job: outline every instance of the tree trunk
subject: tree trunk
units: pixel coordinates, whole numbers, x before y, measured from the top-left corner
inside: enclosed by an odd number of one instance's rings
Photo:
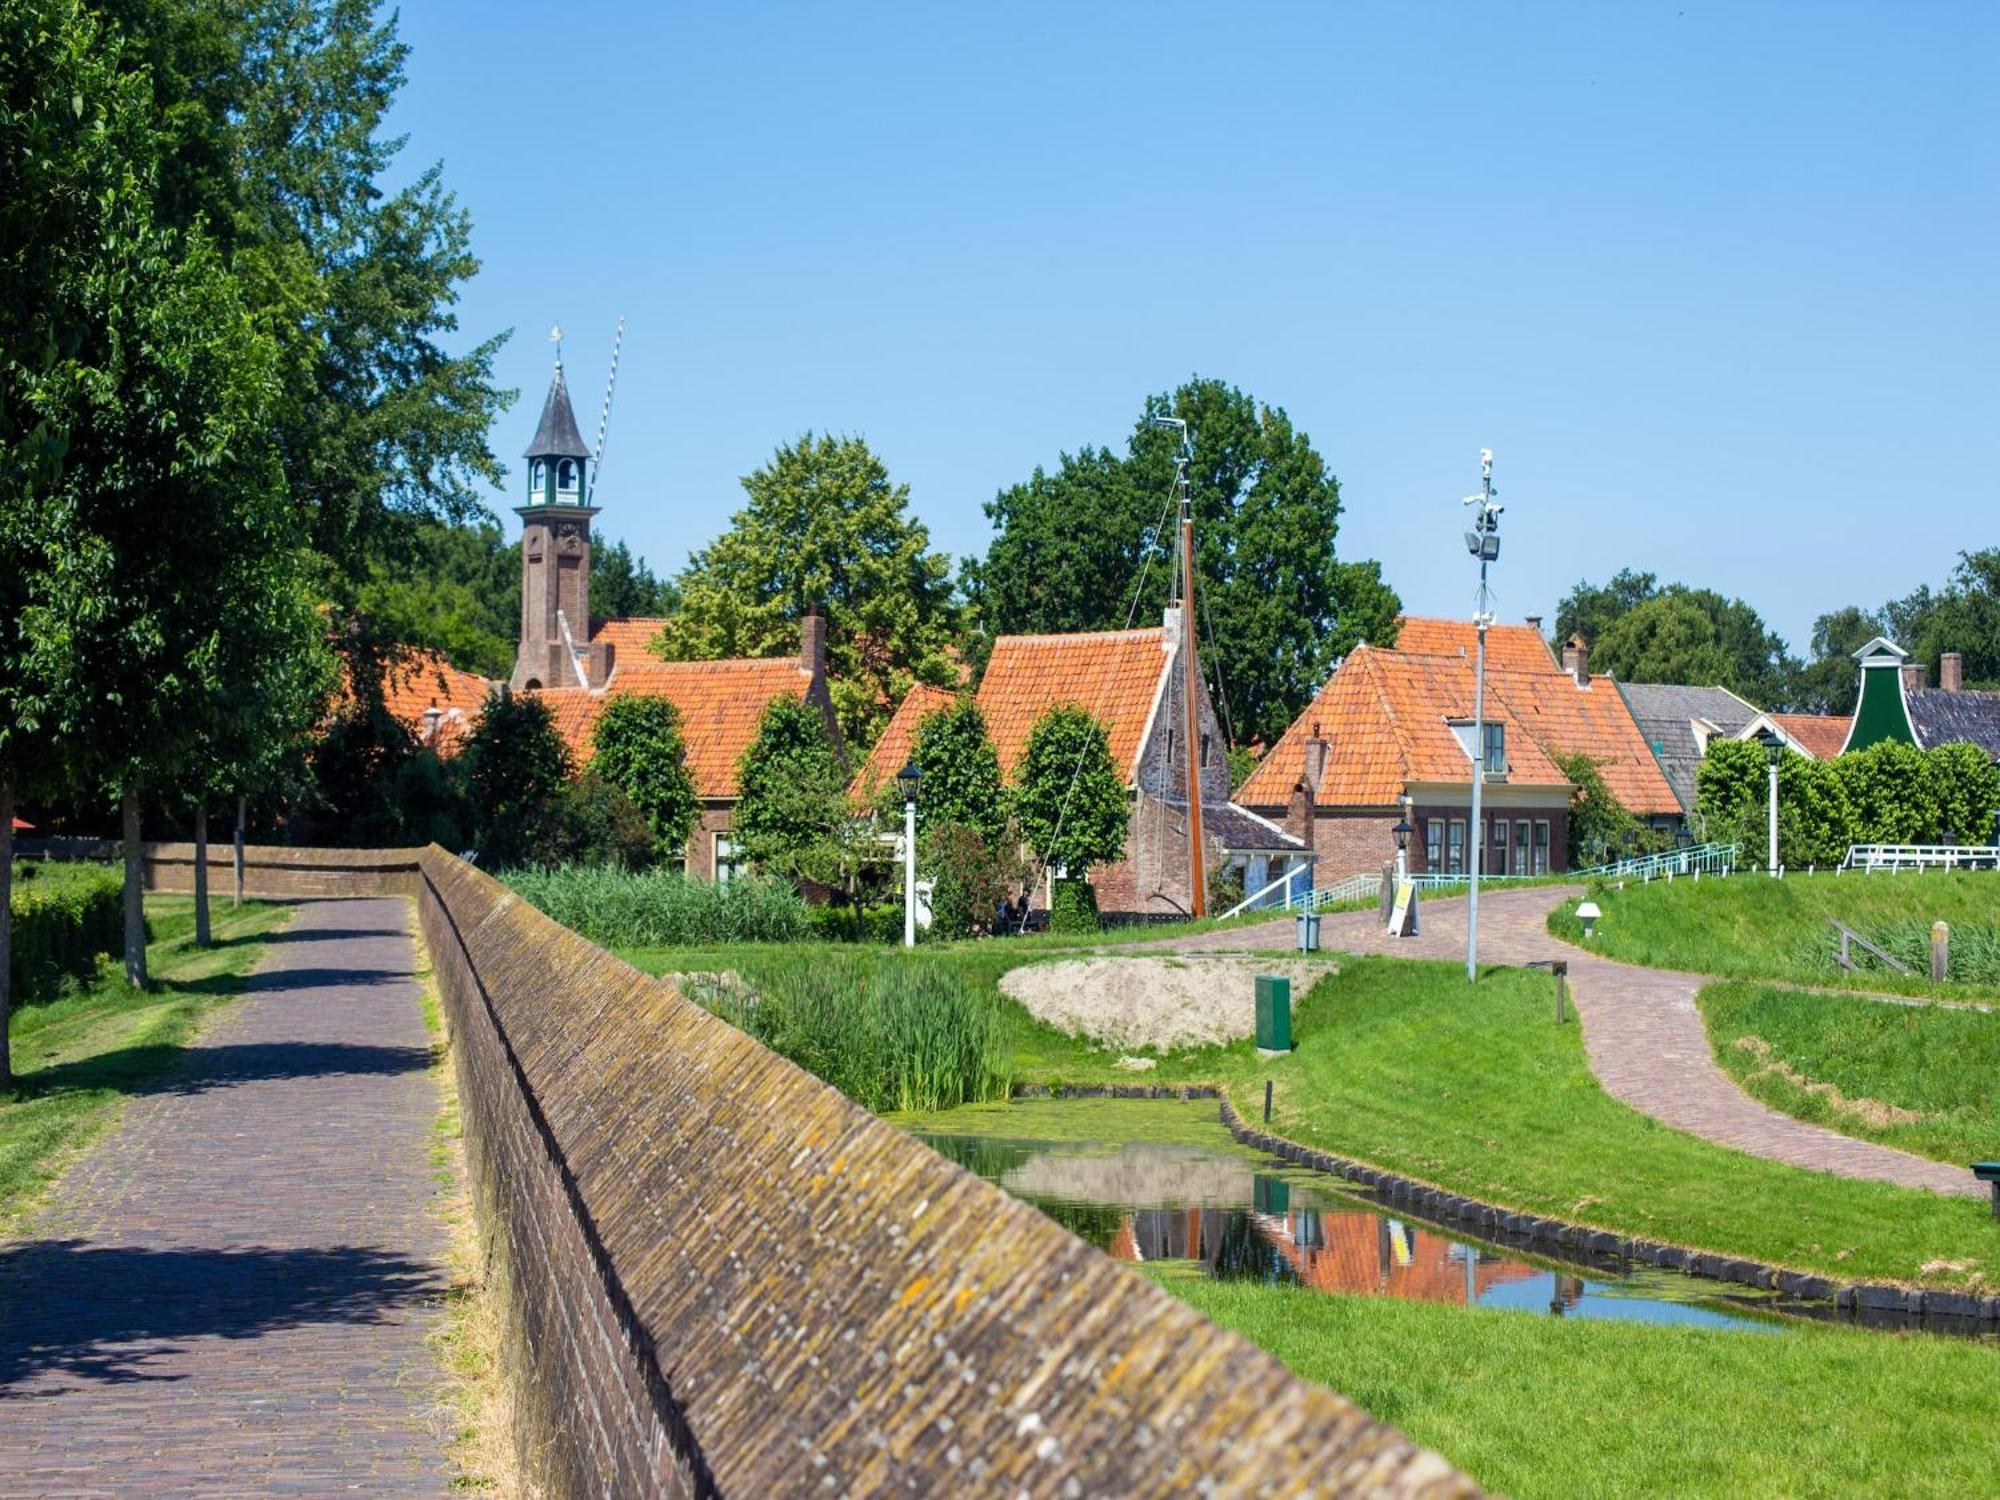
[[[206,803],[198,801],[194,810],[195,863],[194,868],[195,944],[199,949],[211,946],[211,934],[208,881],[208,836]]]
[[[245,797],[240,792],[236,799],[236,812],[233,843],[233,907],[241,907],[244,896],[245,804]]]
[[[122,794],[124,970],[126,982],[135,989],[144,989],[148,982],[143,904],[143,877],[140,841],[140,800],[137,788],[128,783]]]
[[[0,1089],[11,1089],[13,1084],[9,1030],[11,1014],[11,891],[13,852],[14,787],[11,779],[0,778]]]

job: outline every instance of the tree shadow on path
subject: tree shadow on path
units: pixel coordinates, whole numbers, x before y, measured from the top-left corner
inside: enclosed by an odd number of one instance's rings
[[[399,1310],[436,1299],[446,1290],[438,1269],[402,1254],[364,1245],[294,1250],[107,1247],[65,1239],[29,1241],[0,1250],[0,1401],[48,1397],[85,1384],[187,1379],[194,1361],[176,1359],[194,1338],[242,1340],[313,1324],[355,1324],[391,1321]]]
[[[149,1094],[196,1094],[249,1082],[341,1076],[388,1076],[423,1071],[432,1065],[435,1055],[430,1047],[329,1042],[282,1042],[181,1046],[153,1044],[129,1047],[53,1066],[24,1076],[20,1082],[24,1097],[78,1089],[113,1089],[135,1096]]]

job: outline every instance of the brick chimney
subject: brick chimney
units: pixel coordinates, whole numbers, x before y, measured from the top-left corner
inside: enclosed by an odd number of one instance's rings
[[[824,677],[826,662],[827,620],[815,611],[803,615],[800,624],[800,668],[816,677]]]
[[[1588,667],[1588,646],[1580,634],[1572,634],[1562,651],[1562,665],[1580,687],[1588,687],[1590,682]]]
[[[1901,668],[1902,686],[1905,692],[1909,692],[1923,690],[1927,685],[1927,669],[1921,661],[1904,661]]]
[[[1957,693],[1963,690],[1962,654],[1956,651],[1943,652],[1940,659],[1939,686],[1942,691]]]
[[[1330,749],[1329,742],[1322,736],[1319,721],[1313,721],[1305,747],[1304,781],[1316,800],[1322,785]]]
[[[1529,615],[1524,617],[1526,625],[1533,629],[1539,636],[1542,632],[1543,617],[1538,615]]]

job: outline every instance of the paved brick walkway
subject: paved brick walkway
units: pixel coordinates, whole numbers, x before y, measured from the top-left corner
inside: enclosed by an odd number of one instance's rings
[[[1482,891],[1480,907],[1480,962],[1513,965],[1553,958],[1566,958],[1591,1068],[1612,1096],[1669,1125],[1752,1154],[1834,1174],[1965,1196],[1986,1195],[1969,1171],[1849,1137],[1772,1110],[1743,1093],[1714,1060],[1694,997],[1713,978],[1616,963],[1557,940],[1546,929],[1547,913],[1580,887]],[[1347,951],[1464,961],[1467,902],[1459,896],[1421,906],[1421,937],[1390,939],[1375,910],[1330,914],[1323,918],[1322,945]],[[1293,945],[1293,918],[1268,925],[1204,934],[1173,946],[1184,948],[1233,948]]]
[[[428,1146],[438,1107],[404,901],[308,902],[276,938],[254,989],[210,1022],[181,1070],[131,1102],[119,1123],[64,1176],[26,1239],[0,1247],[0,1494],[46,1496],[402,1494],[443,1492],[451,1473],[426,1416],[438,1401],[438,1373],[425,1343],[445,1281]]]

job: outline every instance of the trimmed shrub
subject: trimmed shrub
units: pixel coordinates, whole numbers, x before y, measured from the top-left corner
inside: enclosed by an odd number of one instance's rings
[[[565,866],[550,870],[515,870],[501,877],[518,894],[557,921],[602,946],[631,948],[684,946],[740,942],[785,942],[805,936],[810,928],[807,904],[788,884],[748,877],[715,884],[670,871],[632,871],[606,866]]]
[[[1068,879],[1055,882],[1051,905],[1049,931],[1058,934],[1097,934],[1102,930],[1094,890],[1086,879]]]
[[[12,995],[15,1003],[46,999],[58,993],[67,982],[85,982],[93,976],[99,955],[119,951],[122,941],[121,876],[117,869],[95,865],[55,865],[18,862],[14,871],[11,953]]]

